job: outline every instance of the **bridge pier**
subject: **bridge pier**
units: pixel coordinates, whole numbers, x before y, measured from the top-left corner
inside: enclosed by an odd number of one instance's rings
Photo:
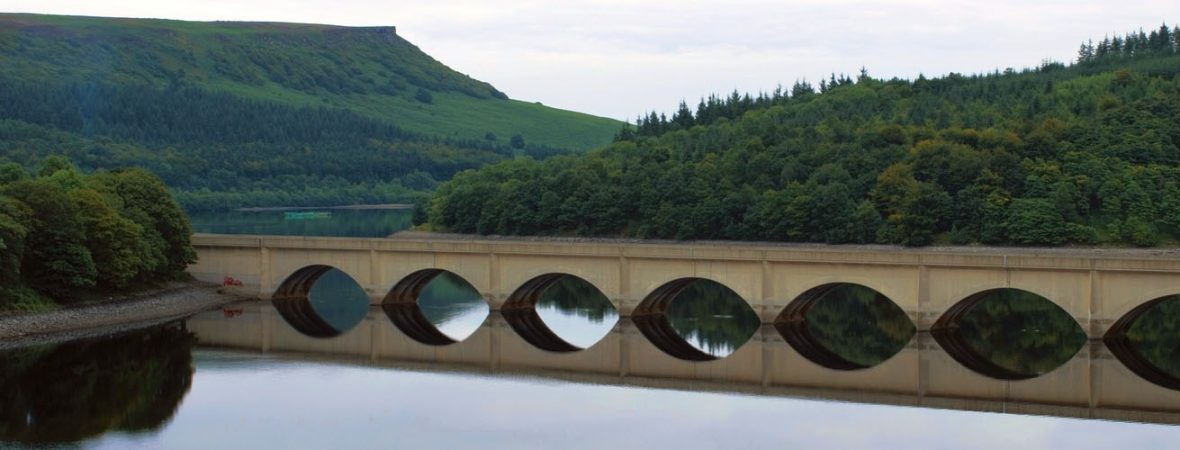
[[[382,304],[384,300],[387,293],[366,289],[365,291],[371,306],[378,306]]]
[[[491,311],[501,311],[504,305],[507,301],[510,295],[509,293],[495,292],[491,292],[489,293],[481,293],[482,296],[487,303]]]

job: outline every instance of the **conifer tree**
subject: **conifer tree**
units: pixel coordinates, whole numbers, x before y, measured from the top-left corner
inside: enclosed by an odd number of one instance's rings
[[[677,112],[673,115],[673,122],[681,129],[687,129],[692,127],[694,123],[693,115],[691,111],[684,100],[682,100],[679,105]]]

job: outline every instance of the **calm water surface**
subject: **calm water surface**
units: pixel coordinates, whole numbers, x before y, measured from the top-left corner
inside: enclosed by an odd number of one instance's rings
[[[0,444],[6,447],[92,448],[651,448],[651,443],[682,448],[946,448],[1173,448],[1180,436],[1180,426],[909,407],[870,403],[908,402],[904,393],[878,397],[852,389],[844,400],[865,396],[869,403],[826,400],[830,392],[762,389],[757,383],[685,383],[569,369],[558,377],[524,367],[530,364],[554,364],[553,354],[537,351],[508,368],[511,329],[489,315],[472,337],[484,349],[481,333],[500,333],[500,366],[395,356],[422,346],[397,333],[376,309],[341,337],[307,338],[264,303],[249,303],[200,315],[186,322],[111,337],[0,352]],[[545,308],[569,321],[588,313],[553,305]],[[641,334],[615,329],[604,338],[614,343]],[[922,358],[937,366],[948,360],[935,353]],[[922,350],[910,345],[888,363]],[[726,359],[706,364],[742,370]],[[959,373],[961,384],[979,383],[968,373]],[[591,348],[579,364],[598,357]],[[271,349],[250,348],[265,340]],[[639,351],[643,341],[632,340],[633,351]],[[1168,418],[1180,423],[1180,408]],[[270,334],[260,334],[266,319]],[[967,399],[964,404],[987,402]]]
[[[199,213],[193,213],[190,217],[194,231],[204,233],[321,236],[368,237],[383,237],[398,231],[407,229],[411,226],[412,210],[408,209],[302,209],[297,212],[312,212],[327,213],[311,218],[304,218],[294,214],[291,218],[285,211],[234,211]]]

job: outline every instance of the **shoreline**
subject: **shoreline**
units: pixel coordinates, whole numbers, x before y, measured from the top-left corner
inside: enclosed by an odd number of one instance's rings
[[[250,299],[220,292],[220,285],[198,282],[175,282],[158,289],[133,294],[118,300],[106,301],[101,303],[38,313],[12,315],[0,317],[0,349],[15,348],[52,343],[122,332],[167,323],[218,307]]]
[[[395,204],[369,204],[349,205],[327,206],[299,206],[277,207],[246,207],[233,209],[233,211],[244,212],[261,212],[284,211],[317,210],[398,210],[411,209],[415,206],[413,204],[393,203]]]

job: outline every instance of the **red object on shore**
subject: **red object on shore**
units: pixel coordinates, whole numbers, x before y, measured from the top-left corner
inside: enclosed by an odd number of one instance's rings
[[[243,309],[223,309],[223,314],[225,318],[233,318],[239,316],[243,314]]]
[[[227,276],[223,280],[223,286],[242,286],[243,284],[241,280],[234,279],[233,277]]]

